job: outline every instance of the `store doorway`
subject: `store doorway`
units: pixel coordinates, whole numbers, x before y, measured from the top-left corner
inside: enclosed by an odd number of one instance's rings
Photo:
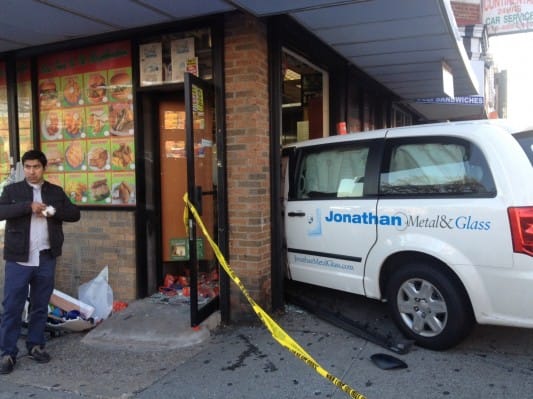
[[[170,296],[179,296],[190,303],[191,325],[196,326],[219,307],[219,270],[217,260],[205,237],[192,218],[186,219],[184,196],[186,193],[200,215],[209,235],[216,240],[217,224],[217,190],[216,141],[214,115],[213,91],[206,82],[191,76],[185,80],[183,96],[166,96],[158,99],[157,106],[158,110],[159,164],[159,220],[159,257],[161,276],[159,291]]]

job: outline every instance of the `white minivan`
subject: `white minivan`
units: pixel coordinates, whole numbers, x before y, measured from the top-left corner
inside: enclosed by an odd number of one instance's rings
[[[387,301],[392,318],[404,334],[421,346],[439,350],[454,346],[468,334],[475,323],[533,328],[533,130],[515,131],[504,121],[482,120],[421,125],[334,136],[286,145],[283,150],[283,206],[287,254],[287,276],[292,280],[335,289]]]

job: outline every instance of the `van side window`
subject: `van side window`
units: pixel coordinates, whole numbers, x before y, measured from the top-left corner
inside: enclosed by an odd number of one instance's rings
[[[532,165],[533,165],[533,131],[527,131],[525,132],[517,133],[513,135],[515,138],[517,140],[528,157]]]
[[[485,196],[495,194],[495,188],[493,180],[483,155],[477,147],[471,143],[461,140],[429,139],[426,141],[422,140],[405,142],[399,141],[395,144],[390,145],[386,152],[385,167],[380,176],[380,195],[440,195],[468,194]]]
[[[298,188],[296,191],[296,199],[338,198],[343,197],[363,197],[364,179],[369,147],[353,146],[349,147],[345,142],[342,148],[334,147],[329,147],[304,153],[301,160],[299,169],[297,173],[298,178],[297,180]]]

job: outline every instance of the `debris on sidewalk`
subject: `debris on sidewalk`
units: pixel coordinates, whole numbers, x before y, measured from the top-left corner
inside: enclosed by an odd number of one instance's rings
[[[111,287],[108,282],[108,266],[106,265],[96,277],[89,281],[80,285],[78,289],[78,296],[80,300],[94,307],[93,317],[98,321],[103,320],[109,317],[113,309],[113,292]]]
[[[380,368],[384,370],[401,369],[408,367],[406,363],[396,357],[383,353],[377,353],[370,356],[370,358],[375,365]]]
[[[96,324],[93,317],[86,318],[80,314],[78,310],[65,311],[52,305],[49,305],[49,310],[46,329],[50,332],[82,332],[93,328]]]
[[[113,304],[113,308],[112,312],[115,313],[119,312],[127,308],[128,307],[128,303],[121,301],[114,301]]]
[[[51,334],[52,337],[57,337],[63,332],[79,332],[91,329],[97,324],[92,316],[95,308],[56,289],[54,289],[48,305],[48,313],[45,331]],[[24,327],[27,327],[29,322],[29,316],[31,309],[31,304],[28,297],[22,315],[22,322]]]
[[[159,287],[159,292],[154,294],[149,298],[151,302],[173,304],[190,304],[190,280],[189,276],[166,274],[164,280],[163,286]],[[200,273],[198,277],[198,303],[201,304],[208,302],[219,294],[218,272],[215,268],[211,273]]]
[[[111,288],[108,283],[108,266],[105,266],[99,274],[91,280],[79,286],[78,291],[79,300],[71,296],[56,289],[54,289],[49,302],[49,312],[47,322],[47,329],[50,333],[65,331],[76,331],[76,332],[89,330],[108,317],[113,312],[113,293]],[[120,305],[123,308],[128,305]],[[27,322],[24,317],[23,321]]]
[[[95,309],[94,307],[65,293],[58,290],[54,289],[51,297],[49,303],[55,307],[62,310],[66,312],[73,311],[79,312],[81,316],[87,319],[93,316]]]
[[[70,296],[56,289],[55,288],[49,302],[49,309],[47,323],[47,329],[51,332],[59,332],[66,331],[77,332],[89,330],[96,325],[93,315],[95,308],[84,302]]]

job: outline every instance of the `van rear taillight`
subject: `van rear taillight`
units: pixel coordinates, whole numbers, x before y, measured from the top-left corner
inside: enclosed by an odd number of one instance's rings
[[[533,207],[511,207],[507,209],[510,221],[514,253],[522,253],[533,256]]]

